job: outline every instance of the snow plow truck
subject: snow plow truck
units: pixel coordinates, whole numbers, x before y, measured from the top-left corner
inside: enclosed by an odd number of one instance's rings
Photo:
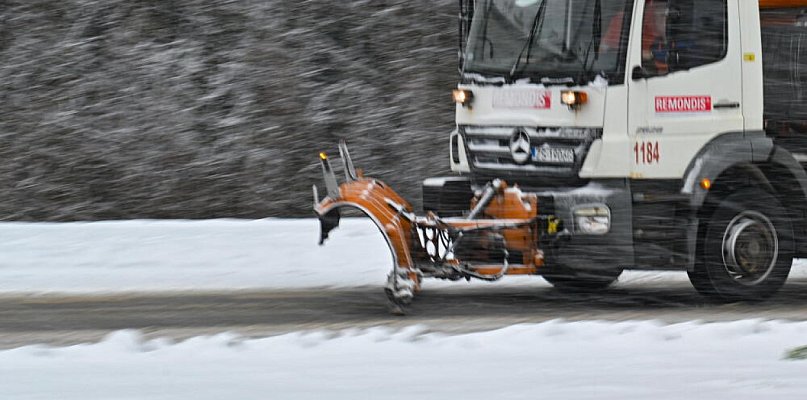
[[[423,181],[423,212],[416,214],[411,205],[382,182],[365,176],[354,167],[344,141],[339,146],[345,181],[339,184],[327,153],[319,153],[325,180],[324,198],[314,186],[315,210],[321,224],[320,245],[339,223],[341,208],[357,208],[373,220],[389,245],[393,263],[385,289],[394,311],[402,311],[420,289],[422,278],[497,280],[515,274],[539,275],[561,290],[601,290],[611,285],[625,269],[686,271],[697,292],[719,301],[758,301],[774,295],[787,279],[794,258],[807,256],[807,6],[806,0],[459,0],[459,85],[452,93],[456,106],[456,129],[449,135],[451,175]]]

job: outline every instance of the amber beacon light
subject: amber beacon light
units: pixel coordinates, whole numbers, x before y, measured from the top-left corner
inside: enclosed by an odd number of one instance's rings
[[[462,89],[454,89],[452,92],[452,96],[455,103],[462,105],[464,107],[470,108],[471,104],[473,100],[473,94],[470,90]]]

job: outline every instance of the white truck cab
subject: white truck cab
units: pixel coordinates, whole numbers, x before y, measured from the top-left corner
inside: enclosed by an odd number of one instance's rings
[[[807,93],[803,94],[807,66],[807,1],[765,0],[460,0],[461,81],[455,93],[457,129],[451,134],[450,162],[454,177],[424,181],[424,208],[447,214],[467,207],[467,199],[487,181],[500,178],[540,197],[541,212],[559,216],[570,234],[567,241],[549,249],[546,278],[558,287],[601,288],[613,282],[625,268],[686,270],[700,293],[724,300],[760,299],[774,294],[787,278],[794,257],[807,255],[805,227],[807,212],[807,175],[801,163],[807,162]]]
[[[549,2],[537,24],[536,49],[527,61],[526,51],[521,57],[525,65],[509,76],[509,71],[499,70],[502,76],[490,76],[496,69],[487,69],[484,57],[495,60],[504,59],[503,66],[510,70],[516,62],[518,46],[512,47],[508,58],[501,54],[496,37],[477,38],[477,31],[492,30],[494,24],[532,27],[530,22],[543,3],[539,1],[494,1],[477,3],[481,6],[466,49],[465,82],[459,87],[473,92],[473,102],[467,106],[457,105],[456,121],[458,125],[475,126],[514,125],[602,129],[602,134],[587,153],[579,175],[588,178],[628,177],[637,178],[682,178],[692,158],[709,141],[721,133],[763,129],[762,108],[762,56],[758,7],[753,2],[694,0],[686,2],[677,1],[582,0],[566,2]],[[561,103],[561,92],[569,90],[585,92],[589,101],[576,109]],[[677,50],[657,48],[648,50],[674,27],[679,38]],[[678,9],[676,3],[688,3],[687,21],[667,26],[665,16]],[[451,167],[458,172],[470,172],[468,153],[454,162]],[[600,8],[600,39],[591,33],[596,8]],[[540,45],[544,43],[556,46],[546,50]],[[499,20],[508,11],[510,19]],[[742,30],[758,33],[742,35]],[[555,39],[541,39],[554,34]]]

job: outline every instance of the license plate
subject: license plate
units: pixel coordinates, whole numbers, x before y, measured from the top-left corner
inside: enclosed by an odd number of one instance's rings
[[[533,148],[533,159],[539,162],[573,164],[575,161],[574,150],[569,148],[540,147],[540,148]]]

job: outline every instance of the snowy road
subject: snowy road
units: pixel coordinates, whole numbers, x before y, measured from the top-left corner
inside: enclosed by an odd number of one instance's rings
[[[33,343],[68,344],[97,340],[116,329],[141,329],[148,336],[186,337],[232,331],[251,337],[310,329],[334,329],[383,325],[398,327],[421,323],[442,332],[467,332],[499,328],[516,323],[555,320],[658,320],[669,323],[693,320],[730,321],[751,318],[794,320],[807,320],[807,268],[797,264],[782,294],[767,302],[754,305],[709,305],[695,293],[683,272],[626,272],[612,289],[597,295],[562,294],[538,277],[512,277],[496,283],[424,281],[424,290],[417,298],[408,317],[402,319],[390,316],[381,290],[390,260],[384,241],[368,219],[346,219],[325,247],[316,246],[317,220],[266,220],[254,221],[223,220],[203,221],[132,221],[67,224],[0,223],[0,319],[0,348]]]
[[[62,345],[99,340],[114,330],[134,328],[142,330],[147,337],[169,337],[182,340],[196,335],[235,332],[246,337],[257,337],[310,329],[338,329],[382,326],[398,328],[422,323],[435,332],[462,333],[502,328],[517,323],[535,323],[558,319],[573,321],[596,320],[618,321],[637,320],[655,320],[666,323],[676,323],[694,320],[709,321],[731,321],[748,319],[807,320],[807,280],[792,280],[778,296],[764,303],[716,305],[706,303],[684,282],[627,282],[600,294],[564,294],[546,286],[524,287],[448,287],[426,288],[413,305],[409,316],[402,318],[389,315],[384,306],[384,296],[378,287],[323,290],[304,290],[136,294],[0,296],[0,349],[35,343]]]

